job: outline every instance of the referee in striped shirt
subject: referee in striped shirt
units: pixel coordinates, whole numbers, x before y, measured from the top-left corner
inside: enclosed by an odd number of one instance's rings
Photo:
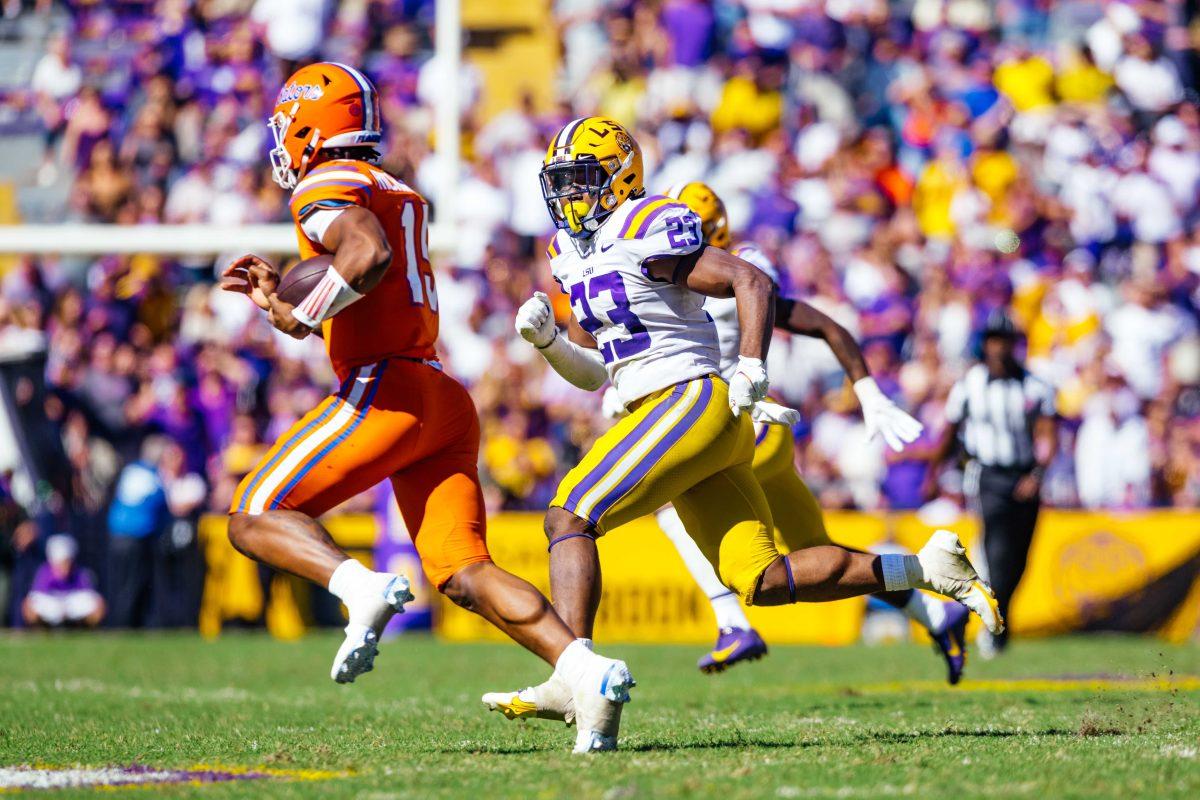
[[[991,583],[1002,613],[1007,617],[1009,603],[1023,574],[1036,525],[1043,476],[1057,449],[1054,388],[1028,372],[1014,355],[1017,331],[1010,317],[998,310],[989,315],[983,335],[983,361],[971,367],[950,391],[946,407],[947,427],[931,461],[930,479],[953,452],[958,441],[962,443],[968,459],[964,477],[964,493],[973,501],[982,518],[985,577]],[[1004,648],[1007,634],[989,639],[985,631],[979,647],[985,657]]]

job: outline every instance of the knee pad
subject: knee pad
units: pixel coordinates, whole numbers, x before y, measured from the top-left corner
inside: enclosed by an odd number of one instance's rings
[[[720,544],[719,571],[722,582],[739,596],[747,605],[751,605],[762,574],[779,557],[780,552],[775,545],[772,534],[761,521],[749,520],[735,524],[725,535]]]

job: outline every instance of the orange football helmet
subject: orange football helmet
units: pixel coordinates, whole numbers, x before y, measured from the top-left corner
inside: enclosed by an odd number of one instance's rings
[[[320,62],[300,68],[292,75],[281,90],[273,114],[268,123],[275,145],[270,154],[273,178],[284,189],[294,188],[307,171],[316,152],[321,149],[379,145],[382,139],[380,105],[377,91],[369,79],[358,70],[337,62]]]

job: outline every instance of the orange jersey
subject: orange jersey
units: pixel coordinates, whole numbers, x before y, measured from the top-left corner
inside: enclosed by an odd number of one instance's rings
[[[381,281],[366,295],[323,323],[323,334],[334,369],[343,376],[352,369],[393,357],[436,360],[435,344],[439,325],[434,276],[427,252],[427,203],[416,191],[376,166],[357,160],[339,160],[322,163],[297,184],[289,203],[303,259],[330,252],[304,232],[304,222],[319,211],[358,206],[368,209],[378,218],[393,252],[392,262]]]

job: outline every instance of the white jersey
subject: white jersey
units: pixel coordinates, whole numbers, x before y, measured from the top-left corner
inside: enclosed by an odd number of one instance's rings
[[[580,241],[559,230],[548,249],[553,276],[569,299],[579,325],[596,339],[612,384],[624,404],[678,383],[720,371],[716,328],[704,308],[705,297],[684,287],[651,277],[644,265],[655,257],[684,256],[702,247],[700,220],[687,206],[657,194],[622,203],[590,238]]]
[[[719,298],[707,297],[704,307],[713,320],[717,332],[720,355],[720,373],[726,381],[730,380],[736,369],[740,350],[740,326],[735,298]],[[770,260],[758,246],[750,242],[744,242],[730,249],[731,254],[751,263],[767,274],[778,284],[778,274]]]

